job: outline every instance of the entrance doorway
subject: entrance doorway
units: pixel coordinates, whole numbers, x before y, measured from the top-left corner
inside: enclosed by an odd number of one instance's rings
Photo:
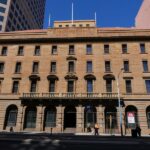
[[[105,109],[105,132],[111,134],[118,133],[117,118],[117,111],[115,107],[109,107]]]
[[[87,106],[86,105],[84,112],[84,124],[85,128],[90,127],[94,127],[95,123],[97,122],[96,117],[96,108],[93,106],[89,106],[91,105]]]
[[[76,128],[76,108],[72,106],[67,106],[64,111],[64,129],[69,128]]]

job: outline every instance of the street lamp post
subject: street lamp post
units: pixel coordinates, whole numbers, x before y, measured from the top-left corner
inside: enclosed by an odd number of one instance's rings
[[[120,74],[124,69],[125,68],[121,68],[120,72],[118,73],[116,81],[117,81],[117,88],[118,100],[119,114],[120,119],[119,122],[120,126],[121,136],[123,136],[122,122],[122,115],[121,104],[120,95],[119,82],[119,78]]]

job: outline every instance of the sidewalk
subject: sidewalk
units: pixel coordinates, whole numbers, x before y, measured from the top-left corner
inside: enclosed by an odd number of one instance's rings
[[[93,132],[85,133],[87,132],[75,133],[57,133],[43,132],[30,132],[32,131],[28,132],[26,131],[18,132],[14,132],[2,131],[1,130],[0,135],[5,134],[17,134],[32,135],[45,135],[43,134],[48,135],[52,135],[50,134],[55,135],[61,135],[59,136],[63,135],[61,136],[65,135],[64,136],[70,135],[69,136],[73,135],[71,136],[95,136]],[[99,137],[121,137],[121,135],[119,134],[108,134],[104,133],[106,134],[102,133],[99,133]],[[131,134],[125,134],[127,135],[123,135],[123,137],[131,137]],[[150,135],[142,135],[142,137],[150,137]]]

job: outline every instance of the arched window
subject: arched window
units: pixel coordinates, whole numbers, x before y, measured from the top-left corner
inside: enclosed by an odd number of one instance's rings
[[[5,121],[5,125],[4,129],[7,125],[8,127],[12,127],[16,126],[17,117],[18,111],[18,110],[17,106],[13,105],[12,105],[8,107],[6,111]]]
[[[150,106],[148,106],[146,110],[147,119],[148,127],[149,129],[150,127]]]
[[[28,107],[25,112],[25,117],[24,128],[35,128],[36,126],[36,118],[37,112],[36,108],[32,107],[34,108],[30,107]]]
[[[129,128],[136,128],[136,125],[138,125],[138,117],[137,108],[134,106],[127,106],[125,110],[125,114],[126,118],[125,116],[126,121],[125,119],[126,125],[126,127]]]
[[[44,125],[46,127],[56,127],[56,108],[48,108],[48,106],[45,110],[45,114]]]

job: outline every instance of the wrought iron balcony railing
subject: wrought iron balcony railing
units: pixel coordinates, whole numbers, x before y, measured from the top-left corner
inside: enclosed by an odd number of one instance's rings
[[[23,93],[22,97],[20,98],[25,99],[31,98],[36,99],[40,98],[43,99],[52,99],[50,98],[59,99],[70,99],[68,98],[76,99],[80,98],[81,99],[91,99],[89,98],[98,99],[108,99],[106,98],[112,99],[116,99],[117,97],[117,93]]]

